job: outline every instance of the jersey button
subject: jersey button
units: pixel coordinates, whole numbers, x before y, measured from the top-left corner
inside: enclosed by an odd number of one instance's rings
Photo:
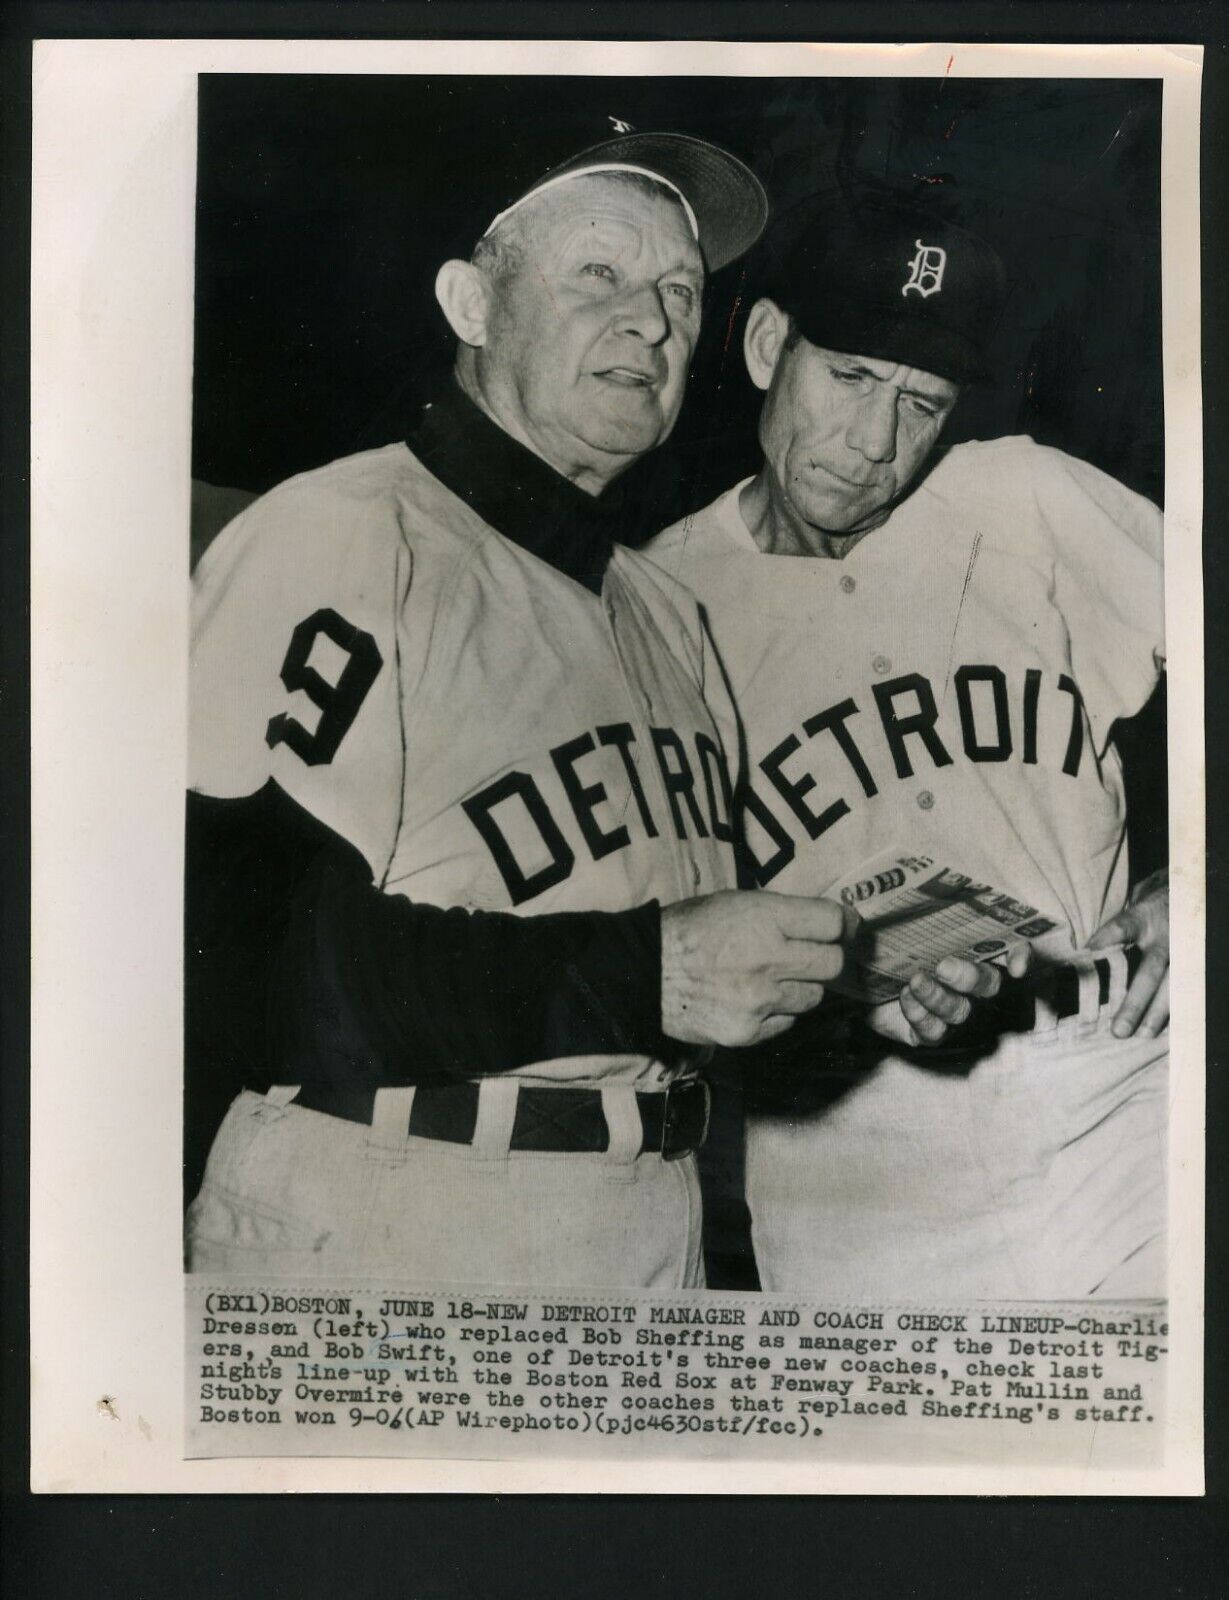
[[[933,794],[929,790],[924,790],[919,793],[917,797],[917,804],[921,809],[926,810],[933,808],[935,801]]]
[[[693,861],[691,871],[693,887],[699,888],[701,882],[702,874],[699,863]]]
[[[846,574],[840,578],[840,587],[844,593],[851,594],[856,590],[856,580],[853,576]]]
[[[873,657],[872,662],[872,666],[875,673],[881,675],[886,675],[891,669],[892,664],[890,659],[884,655],[880,654]]]

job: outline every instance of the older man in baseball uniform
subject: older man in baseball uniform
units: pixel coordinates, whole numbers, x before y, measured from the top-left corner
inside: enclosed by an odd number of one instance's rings
[[[825,207],[782,253],[747,323],[744,354],[751,379],[764,393],[761,471],[658,538],[650,553],[702,600],[747,733],[750,779],[743,812],[750,880],[797,894],[871,894],[889,857],[939,891],[979,892],[1031,936],[1041,972],[985,1007],[971,1033],[954,1032],[941,1052],[858,1049],[806,1059],[767,1096],[762,1073],[750,1086],[747,1194],[764,1287],[852,1300],[1162,1295],[1165,1287],[1163,1221],[1168,942],[1166,885],[1152,882],[1130,897],[1122,775],[1110,728],[1139,711],[1157,683],[1163,660],[1161,515],[1153,505],[1087,464],[1020,436],[935,450],[962,387],[984,375],[984,348],[1003,294],[1002,264],[981,239],[882,202]]]
[[[678,134],[630,135],[585,152],[545,175],[495,218],[471,257],[441,267],[436,296],[458,342],[455,380],[401,443],[342,460],[284,484],[243,513],[208,551],[197,572],[193,636],[189,1040],[202,1072],[244,1084],[221,1127],[186,1228],[191,1269],[296,1273],[363,1272],[486,1282],[686,1286],[702,1282],[696,1150],[706,1126],[703,1047],[772,1038],[818,1001],[842,964],[843,909],[812,897],[732,893],[731,714],[694,607],[646,560],[619,546],[604,490],[668,434],[679,412],[707,277],[754,242],[767,215],[759,182],[727,152]]]

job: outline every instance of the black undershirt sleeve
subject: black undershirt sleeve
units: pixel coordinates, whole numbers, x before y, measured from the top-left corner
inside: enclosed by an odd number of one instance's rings
[[[192,1193],[210,1142],[228,1103],[242,1087],[263,1091],[274,1083],[322,1082],[345,1087],[438,1083],[473,1078],[568,1055],[634,1053],[671,1059],[683,1049],[662,1034],[660,1007],[660,910],[655,902],[620,913],[585,912],[530,916],[440,909],[377,890],[363,855],[270,783],[252,797],[225,800],[188,795],[186,841],[186,1186]]]
[[[1115,722],[1110,736],[1122,759],[1132,885],[1168,864],[1167,721],[1167,676],[1163,671],[1152,695],[1135,717]]]

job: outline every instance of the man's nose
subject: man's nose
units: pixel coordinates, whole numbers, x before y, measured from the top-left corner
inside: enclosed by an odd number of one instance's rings
[[[895,458],[897,438],[897,413],[894,393],[889,390],[868,395],[859,407],[846,434],[847,444],[870,461],[889,462]]]
[[[616,316],[615,326],[619,332],[634,334],[653,346],[663,342],[670,333],[670,322],[661,293],[656,285],[650,284],[627,292],[622,298]]]

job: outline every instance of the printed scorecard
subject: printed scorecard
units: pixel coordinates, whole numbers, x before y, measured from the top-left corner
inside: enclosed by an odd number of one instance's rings
[[[1050,933],[1057,925],[1034,907],[929,856],[891,852],[862,867],[829,893],[857,911],[864,924],[849,966],[833,987],[856,999],[878,1004],[895,999],[912,974],[920,968],[930,970],[944,957],[955,956],[988,962],[1003,963],[1014,948]]]

